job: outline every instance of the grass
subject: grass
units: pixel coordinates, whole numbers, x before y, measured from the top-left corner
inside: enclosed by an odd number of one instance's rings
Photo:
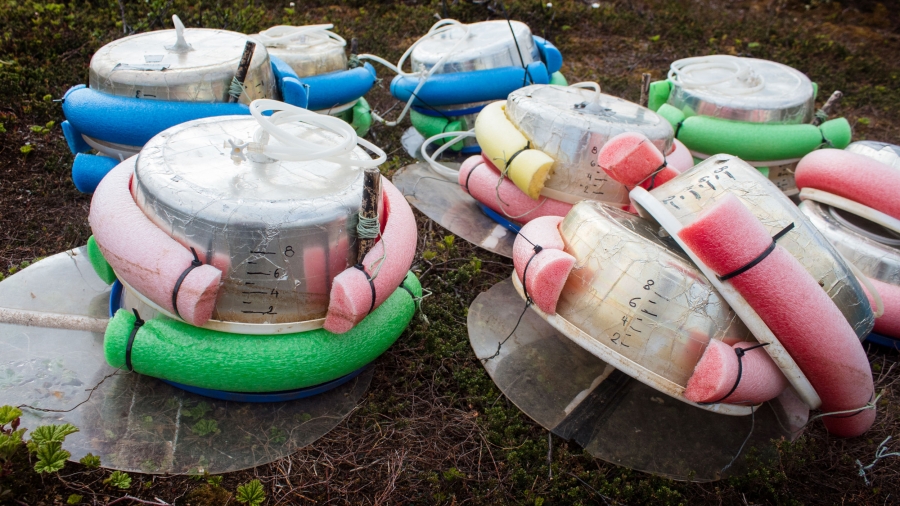
[[[322,439],[287,458],[254,469],[225,475],[219,486],[182,476],[133,475],[128,495],[180,504],[222,504],[241,484],[260,479],[269,504],[299,503],[580,504],[882,504],[900,501],[900,460],[884,459],[869,473],[870,487],[858,475],[856,460],[871,463],[877,444],[888,435],[897,435],[896,355],[870,350],[879,389],[884,391],[877,424],[864,438],[834,440],[816,423],[796,442],[779,444],[777,461],[753,461],[747,475],[708,484],[688,484],[654,477],[595,460],[576,445],[549,435],[502,396],[469,348],[465,324],[468,307],[474,297],[511,273],[509,261],[469,246],[420,216],[416,269],[433,295],[422,304],[422,314],[394,347],[377,361],[372,386],[358,409]],[[177,13],[187,25],[255,32],[275,24],[334,23],[342,36],[359,38],[361,50],[394,60],[442,14],[467,22],[503,17],[500,4],[465,1],[341,2],[194,0],[97,1],[60,4],[36,1],[0,0],[0,273],[7,276],[22,264],[85,243],[89,233],[86,216],[91,198],[75,191],[69,175],[72,158],[59,131],[62,114],[58,100],[71,85],[86,82],[89,57],[101,46],[125,33],[171,27],[170,15]],[[822,101],[835,88],[846,94],[840,110],[855,128],[855,137],[900,143],[900,9],[897,2],[765,1],[623,0],[595,2],[517,0],[504,5],[511,18],[522,20],[559,47],[566,58],[563,71],[571,81],[597,80],[607,93],[637,101],[642,71],[661,78],[673,59],[712,53],[736,54],[777,60],[800,69],[820,84]],[[85,504],[104,504],[127,493],[102,483],[111,473],[71,463],[57,476],[38,477],[22,454],[12,475],[0,479],[0,486],[13,489],[14,501],[27,504],[58,504],[77,493]],[[402,128],[375,126],[369,137],[389,153],[386,176],[410,162],[398,141]],[[385,111],[394,103],[386,90],[391,75],[379,68],[385,81],[367,97],[377,111]]]

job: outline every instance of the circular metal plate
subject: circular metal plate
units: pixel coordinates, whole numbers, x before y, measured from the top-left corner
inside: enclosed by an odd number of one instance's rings
[[[639,132],[647,136],[662,153],[668,153],[671,149],[674,132],[669,122],[651,110],[622,99],[598,93],[589,89],[548,85],[533,85],[512,92],[507,99],[506,112],[509,119],[535,147],[555,159],[550,178],[544,183],[547,188],[584,198],[620,205],[628,205],[628,190],[621,184],[609,178],[597,165],[597,152],[611,137],[626,132]]]
[[[228,92],[249,36],[229,31],[193,28],[184,30],[184,38],[194,49],[186,52],[177,52],[166,49],[177,41],[175,30],[163,30],[134,35],[111,42],[96,52],[91,61],[89,81],[90,88],[113,95],[154,100],[198,102],[224,102],[228,100]],[[244,82],[245,92],[241,96],[241,103],[247,103],[256,99],[276,97],[275,80],[266,50],[261,44],[257,44]]]
[[[371,369],[335,389],[317,396],[289,402],[254,404],[213,400],[172,387],[156,379],[111,368],[104,360],[103,335],[99,333],[0,324],[0,344],[4,350],[0,380],[0,405],[27,404],[41,409],[74,410],[59,414],[23,408],[22,426],[31,429],[43,424],[71,423],[81,430],[67,437],[64,447],[75,462],[90,452],[100,457],[103,467],[141,473],[223,473],[259,466],[289,455],[323,436],[354,409],[371,382]],[[111,289],[95,275],[83,247],[44,259],[0,283],[0,307],[105,318]]]
[[[810,80],[801,72],[782,64],[765,60],[723,55],[715,55],[708,58],[703,57],[678,60],[671,65],[679,69],[694,85],[675,78],[668,103],[683,111],[686,116],[696,115],[711,116],[725,119],[758,123],[800,124],[812,121],[815,110],[814,89]]]
[[[867,156],[894,168],[900,169],[900,146],[882,142],[872,141],[856,141],[847,146],[845,150]]]
[[[788,390],[780,397],[757,408],[753,416],[726,416],[699,409],[666,396],[616,370],[559,333],[531,309],[526,310],[521,322],[506,342],[500,344],[513,330],[524,306],[511,281],[507,279],[479,295],[469,308],[468,331],[471,346],[493,380],[510,401],[539,424],[556,435],[576,442],[592,455],[614,464],[678,480],[709,481],[746,472],[749,449],[756,448],[760,458],[777,458],[771,440],[796,439],[808,418],[808,409]]]
[[[495,20],[468,24],[468,35],[463,27],[455,27],[437,36],[428,37],[414,48],[410,57],[413,72],[430,69],[456,45],[461,39],[465,38],[464,42],[456,48],[436,73],[448,73],[490,69],[513,66],[520,67],[540,60],[540,54],[529,27],[523,23],[516,21],[511,22]]]
[[[405,167],[396,172],[392,178],[392,182],[404,195],[409,203],[428,217],[457,236],[488,251],[511,259],[515,234],[486,215],[481,209],[477,201],[462,190],[457,181],[446,179],[429,169],[426,163],[416,163]]]
[[[848,212],[810,200],[800,202],[799,208],[808,219],[847,261],[853,264],[866,276],[893,285],[900,285],[900,235]]]
[[[249,323],[283,323],[312,320],[326,315],[332,278],[356,262],[355,227],[363,190],[363,172],[359,168],[328,161],[245,161],[237,165],[231,161],[227,140],[250,141],[259,124],[250,116],[229,116],[198,120],[171,128],[151,139],[137,158],[133,187],[136,203],[154,223],[181,243],[193,247],[223,272],[223,282],[213,315],[215,320]],[[294,122],[286,128],[309,142],[333,143],[334,134]],[[360,160],[370,157],[358,146],[354,153]]]

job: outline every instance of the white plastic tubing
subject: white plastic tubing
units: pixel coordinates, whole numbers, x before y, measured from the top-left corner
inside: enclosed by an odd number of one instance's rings
[[[330,39],[338,42],[342,45],[346,46],[346,40],[331,31],[333,24],[317,24],[319,25],[295,26],[278,25],[261,32],[253,37],[266,45],[286,45],[295,40],[304,38],[309,45],[326,42]]]
[[[467,38],[469,33],[469,26],[452,19],[445,19],[439,21],[432,26],[427,33],[408,48],[395,65],[380,57],[370,54],[364,54],[357,56],[361,60],[367,59],[381,64],[402,76],[419,76],[419,82],[398,118],[392,121],[388,121],[372,111],[372,118],[388,126],[395,126],[399,124],[408,112],[417,94],[428,79],[433,75]],[[406,72],[402,70],[404,63],[418,45],[429,38],[439,35],[455,28],[460,28],[464,29],[464,35],[435,65],[425,72]]]
[[[318,113],[292,105],[269,99],[260,99],[252,102],[249,107],[251,115],[256,119],[260,126],[255,133],[253,142],[240,145],[233,144],[233,148],[241,152],[245,149],[249,151],[263,154],[271,158],[288,161],[326,160],[341,164],[364,168],[377,166],[387,161],[385,152],[367,140],[360,138],[349,124],[333,116]],[[279,126],[291,122],[301,122],[333,132],[339,136],[340,140],[333,144],[314,143],[303,139]],[[376,155],[375,159],[358,159],[352,154],[358,144]],[[268,142],[270,136],[281,142],[274,145]],[[263,114],[269,111],[275,111],[270,117]]]

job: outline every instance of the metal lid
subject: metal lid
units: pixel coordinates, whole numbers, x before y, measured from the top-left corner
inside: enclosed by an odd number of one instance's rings
[[[345,52],[346,40],[327,30],[333,25],[312,25],[308,26],[275,26],[251,37],[264,44],[269,54],[278,58],[286,63],[301,77],[314,76],[347,69],[347,57]]]
[[[624,132],[639,132],[647,136],[662,153],[669,153],[674,133],[668,121],[652,111],[633,103],[589,89],[548,85],[532,85],[512,92],[507,99],[506,113],[509,119],[530,141],[533,147],[546,153],[555,160],[551,175],[544,186],[548,188],[588,199],[617,204],[628,203],[628,190],[621,184],[609,178],[597,165],[597,151],[612,137]]]
[[[431,37],[426,38],[416,45],[411,54],[412,71],[416,72],[430,69],[452,49],[452,53],[436,73],[450,73],[515,66],[520,67],[540,60],[540,53],[529,28],[526,24],[516,21],[499,21],[495,20],[457,26]],[[454,47],[462,38],[466,39],[458,47]]]
[[[210,262],[224,272],[213,319],[249,323],[282,323],[309,320],[325,316],[332,278],[356,261],[355,228],[363,191],[363,171],[355,166],[329,161],[280,161],[249,152],[245,161],[235,165],[228,142],[239,144],[253,139],[259,125],[251,116],[228,116],[191,121],[169,129],[150,140],[137,159],[133,189],[137,204],[152,221],[183,244],[205,253]],[[296,122],[280,126],[308,143],[334,144],[337,134]],[[372,160],[358,145],[352,152],[353,159]]]
[[[858,141],[850,144],[844,150],[867,156],[887,165],[895,168],[900,169],[900,146],[878,141]]]
[[[237,70],[248,36],[230,31],[194,28],[183,29],[183,40],[177,36],[178,30],[163,30],[134,35],[111,42],[97,51],[91,60],[89,82],[92,89],[119,96],[158,100],[196,102],[224,102],[228,100],[228,91]],[[275,80],[265,48],[257,43],[244,83],[245,92],[241,96],[241,104],[260,98],[276,98]]]
[[[889,284],[900,285],[900,235],[851,213],[810,200],[800,202],[799,208],[810,221],[846,260],[854,265],[866,276]]]
[[[759,123],[779,123],[790,124],[809,123],[813,119],[815,108],[815,91],[809,78],[802,73],[785,65],[765,60],[723,55],[680,59],[671,64],[669,80],[674,84],[668,103],[683,111],[686,116],[697,115],[711,116],[725,119]]]

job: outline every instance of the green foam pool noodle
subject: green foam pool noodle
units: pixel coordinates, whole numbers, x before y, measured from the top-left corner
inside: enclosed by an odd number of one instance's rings
[[[199,328],[164,317],[153,318],[139,328],[132,346],[132,363],[135,371],[142,374],[202,388],[236,392],[276,392],[318,385],[344,376],[368,364],[389,348],[407,327],[415,312],[416,304],[410,292],[417,298],[422,294],[421,286],[413,273],[408,273],[401,286],[380,306],[349,332],[337,335],[322,329],[290,334],[258,335],[231,334]],[[124,367],[126,346],[136,318],[130,311],[120,309],[110,321],[104,339],[105,358],[111,367]]]
[[[825,144],[841,150],[849,144],[851,133],[849,123],[843,118],[828,121],[817,127],[810,124],[770,124],[735,121],[705,116],[693,116],[686,119],[682,112],[668,104],[663,104],[657,112],[672,124],[677,133],[676,137],[684,143],[689,149],[706,154],[726,153],[750,161],[764,161],[800,158]]]
[[[367,134],[372,124],[371,108],[367,101],[361,97],[352,109],[352,117],[351,124],[358,136],[362,137]]]
[[[433,136],[441,133],[458,132],[465,130],[465,126],[462,121],[456,120],[452,121],[446,118],[426,115],[411,109],[410,114],[411,121],[416,130],[427,139]],[[461,139],[450,148],[454,151],[459,151],[465,146]],[[445,143],[446,139],[440,139],[434,142],[440,146]]]
[[[549,83],[551,85],[568,86],[568,81],[561,72],[557,71],[552,74]]]
[[[661,106],[667,102],[672,88],[672,83],[667,80],[651,82],[648,94],[648,108],[656,112]]]
[[[113,283],[117,279],[114,271],[105,259],[96,242],[93,236],[90,236],[87,242],[87,252],[88,258],[96,274],[108,285]]]

